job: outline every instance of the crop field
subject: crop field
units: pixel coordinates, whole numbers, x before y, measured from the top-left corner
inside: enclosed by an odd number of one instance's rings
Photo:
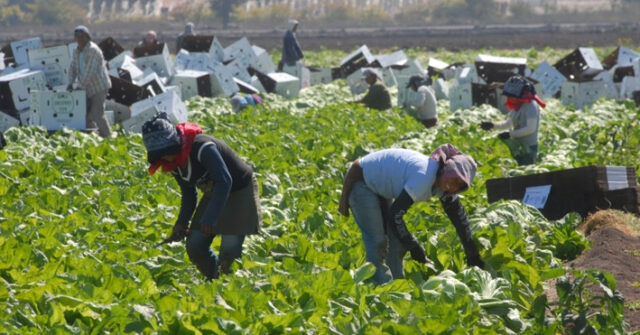
[[[148,175],[142,136],[119,132],[116,138],[103,140],[96,135],[66,130],[49,135],[41,128],[11,128],[5,135],[9,144],[0,154],[0,334],[109,334],[546,334],[579,333],[622,334],[628,330],[624,316],[625,303],[611,274],[597,270],[572,270],[561,266],[590,248],[590,241],[574,230],[583,219],[574,213],[558,221],[547,221],[537,210],[512,200],[488,204],[485,185],[487,179],[599,164],[640,166],[640,112],[634,102],[603,99],[585,110],[575,110],[551,99],[541,115],[539,163],[535,166],[517,167],[506,146],[493,133],[480,130],[480,121],[506,118],[496,108],[484,106],[450,112],[447,100],[438,102],[439,124],[430,130],[398,107],[381,113],[348,102],[354,98],[343,80],[306,89],[293,101],[268,94],[263,105],[233,114],[227,98],[194,98],[187,102],[190,121],[202,125],[204,132],[224,140],[253,166],[259,182],[264,222],[261,234],[247,237],[242,260],[234,265],[234,273],[207,283],[188,259],[183,242],[154,248],[171,231],[180,207],[180,190],[171,176],[164,174]],[[372,285],[373,265],[366,263],[359,229],[353,219],[338,215],[338,202],[347,163],[371,151],[397,146],[428,153],[445,142],[474,157],[480,166],[472,187],[461,195],[486,269],[467,268],[457,233],[436,200],[414,205],[405,217],[407,225],[427,252],[427,265],[405,259],[406,278],[380,286]],[[424,61],[432,55],[447,61],[470,61],[479,53],[527,57],[532,65],[544,60],[555,62],[568,50],[487,50],[464,53],[408,51],[407,55]],[[308,64],[335,65],[345,53],[325,50],[307,54]],[[555,302],[546,297],[545,289],[556,292]],[[596,49],[601,56],[610,50]],[[546,285],[553,278],[557,285]]]

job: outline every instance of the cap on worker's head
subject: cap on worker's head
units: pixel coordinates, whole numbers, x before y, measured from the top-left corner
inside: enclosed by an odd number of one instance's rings
[[[80,33],[82,33],[86,35],[89,39],[91,39],[91,35],[89,30],[86,26],[82,25],[78,25],[74,30],[74,36]]]
[[[180,139],[175,126],[169,121],[166,113],[160,112],[151,120],[144,123],[142,127],[142,135],[144,144],[147,150],[147,154],[148,162],[153,164],[164,155],[174,155],[180,153],[182,147]]]
[[[518,98],[522,98],[526,90],[527,91],[532,94],[536,93],[533,85],[530,81],[525,78],[521,76],[512,76],[506,81],[502,94],[509,97]]]
[[[377,78],[381,77],[380,76],[376,70],[372,68],[365,68],[362,73],[364,78],[368,78],[373,76]]]
[[[408,83],[406,87],[408,88],[413,86],[418,87],[425,82],[425,78],[421,75],[415,75],[411,76]]]

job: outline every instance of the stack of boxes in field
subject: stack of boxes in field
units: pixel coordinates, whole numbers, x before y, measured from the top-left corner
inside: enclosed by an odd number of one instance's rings
[[[564,75],[567,80],[563,84],[561,90],[561,99],[564,105],[572,105],[576,108],[579,109],[592,104],[606,94],[605,80],[593,80],[603,69],[603,68],[593,49],[589,48],[578,48],[557,62],[554,66],[558,71]]]
[[[363,72],[367,69],[373,70],[384,84],[385,86],[390,87],[397,86],[398,96],[398,105],[403,105],[405,102],[410,101],[415,93],[406,87],[410,77],[414,75],[426,76],[427,72],[417,60],[407,58],[406,54],[401,50],[389,54],[373,55],[367,46],[364,45],[359,48],[344,58],[342,60],[338,68],[331,69],[333,78],[344,78],[354,95],[361,94],[367,91],[369,86],[364,79]],[[327,73],[330,69],[326,69]]]
[[[489,202],[493,202],[504,199],[520,200],[539,209],[544,216],[551,220],[558,220],[570,212],[576,212],[584,217],[588,214],[603,209],[616,209],[638,214],[640,213],[640,188],[637,184],[636,171],[634,167],[614,166],[589,166],[579,168],[514,177],[491,179],[486,182],[487,193]]]

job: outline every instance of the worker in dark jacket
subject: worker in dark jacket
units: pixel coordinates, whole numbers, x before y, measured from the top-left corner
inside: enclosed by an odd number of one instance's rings
[[[365,82],[370,86],[367,92],[363,98],[356,102],[361,103],[370,108],[380,110],[384,110],[388,109],[392,107],[391,100],[389,92],[385,86],[378,80],[382,76],[377,73],[377,70],[371,69],[366,69],[363,71],[363,75]]]
[[[186,235],[186,249],[190,259],[207,279],[218,278],[219,272],[229,273],[233,260],[241,257],[242,247],[246,235],[258,233],[261,223],[261,213],[258,192],[258,185],[251,166],[246,163],[223,141],[203,134],[199,126],[192,123],[183,123],[173,126],[167,119],[166,113],[159,113],[155,118],[145,123],[142,128],[143,140],[147,150],[150,175],[160,168],[165,172],[171,172],[181,189],[182,196],[180,212],[168,241],[181,241]],[[216,255],[210,247],[215,235],[221,235],[220,256]],[[197,188],[202,192],[202,197],[197,204]]]
[[[297,61],[305,57],[302,51],[295,35],[299,22],[293,19],[289,21],[289,25],[283,39],[283,43],[282,56],[281,60],[278,65],[278,70],[281,71],[285,65],[290,66],[295,66]]]
[[[377,267],[373,279],[376,284],[382,284],[398,278],[404,278],[403,259],[408,250],[413,260],[423,263],[427,262],[425,250],[408,230],[404,221],[403,216],[414,203],[427,200],[438,195],[445,212],[455,227],[467,257],[467,264],[471,266],[484,266],[474,242],[465,210],[456,194],[469,188],[474,177],[477,167],[475,161],[470,156],[462,154],[453,145],[447,144],[441,146],[428,157],[419,152],[403,149],[388,149],[370,153],[353,162],[346,174],[338,211],[345,216],[349,216],[349,207],[361,231],[367,260]]]

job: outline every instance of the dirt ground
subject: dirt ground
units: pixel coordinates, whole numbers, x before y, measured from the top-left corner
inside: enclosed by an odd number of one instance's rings
[[[617,288],[625,299],[625,319],[629,326],[630,333],[640,331],[640,233],[630,226],[626,218],[633,218],[613,211],[601,211],[588,218],[578,230],[584,233],[593,243],[591,249],[581,255],[576,259],[565,264],[569,268],[584,270],[589,269],[600,269],[611,273],[616,278]],[[550,289],[547,294],[550,301],[557,299],[553,283],[549,283]]]

